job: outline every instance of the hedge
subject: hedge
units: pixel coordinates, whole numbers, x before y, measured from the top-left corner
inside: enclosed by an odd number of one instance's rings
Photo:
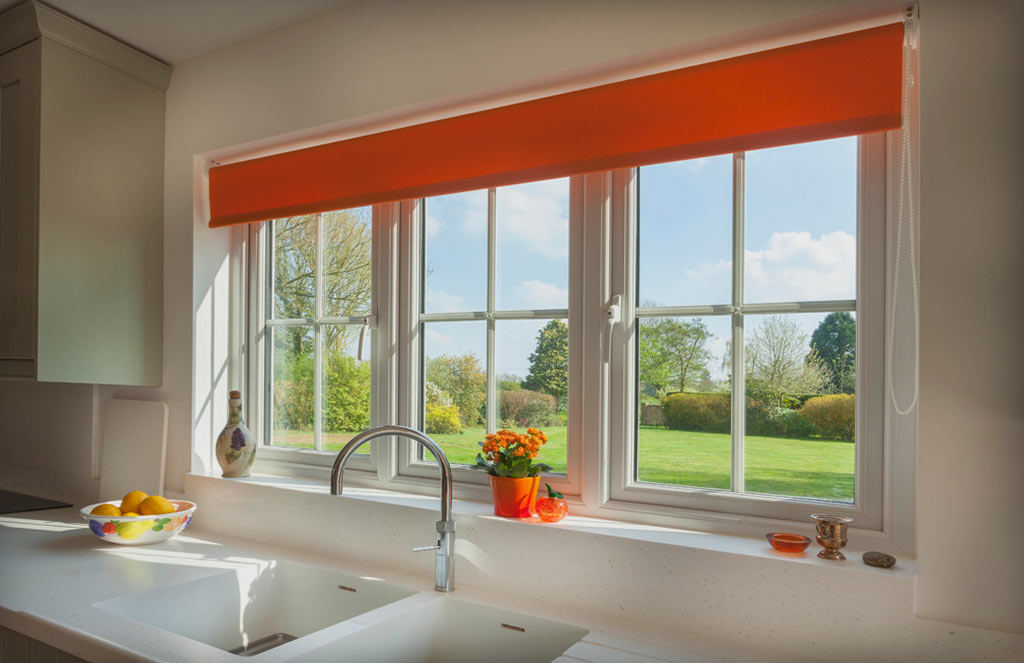
[[[554,396],[526,389],[499,391],[498,413],[501,425],[510,428],[554,426],[559,423],[557,409],[558,401]]]
[[[777,407],[763,400],[747,399],[745,424],[747,434],[752,435],[806,438],[814,436],[851,441],[855,434],[855,396],[840,394],[823,396],[798,395],[790,397],[786,405],[791,406],[802,400],[807,401],[802,407]],[[731,429],[731,395],[727,393],[675,393],[665,397],[661,402],[667,427],[671,429],[715,433],[729,433]]]
[[[851,394],[835,394],[812,398],[805,404],[800,413],[820,431],[823,436],[846,441],[854,440],[856,426],[855,403],[855,396]]]
[[[661,401],[667,426],[672,429],[724,433],[728,433],[731,428],[731,396],[727,393],[703,393],[699,394],[683,393],[675,393],[667,396]]]

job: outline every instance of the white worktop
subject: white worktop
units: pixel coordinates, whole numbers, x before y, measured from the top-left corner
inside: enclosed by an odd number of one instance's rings
[[[87,660],[118,661],[239,661],[238,657],[143,623],[130,623],[96,606],[97,602],[199,578],[258,561],[291,560],[360,575],[372,575],[420,592],[418,602],[446,599],[432,590],[432,576],[405,573],[299,551],[211,533],[194,528],[160,545],[128,547],[109,544],[94,537],[73,508],[0,515],[0,553],[3,581],[0,585],[0,624]],[[458,586],[455,595],[460,599],[554,619],[586,628],[591,632],[558,659],[559,663],[622,661],[722,661],[775,660],[761,652],[699,638],[688,648],[670,647],[615,631],[614,624],[588,622],[577,615],[549,612],[525,598],[496,601],[489,592],[468,586]],[[282,662],[343,636],[347,631],[329,628],[304,638],[305,646],[289,646],[287,655],[268,657]]]

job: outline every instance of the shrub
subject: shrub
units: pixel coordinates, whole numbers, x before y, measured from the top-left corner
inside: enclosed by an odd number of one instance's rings
[[[818,393],[814,394],[787,394],[782,397],[782,406],[791,410],[800,410],[807,401],[823,394]]]
[[[456,434],[461,433],[461,422],[459,410],[454,404],[443,405],[428,403],[425,408],[426,430],[427,434]]]
[[[726,393],[675,393],[667,396],[661,401],[667,426],[672,429],[681,430],[728,433],[731,427],[730,410],[730,395]]]
[[[324,409],[324,431],[329,432],[344,432],[361,431],[369,428],[370,372],[369,364],[338,352],[326,352],[327,360],[324,368],[326,372]]]
[[[557,405],[557,399],[553,396],[525,389],[499,392],[499,418],[503,427],[532,427],[551,426],[558,424]]]
[[[773,408],[763,422],[764,429],[760,431],[751,430],[749,426],[747,430],[748,434],[801,438],[808,438],[818,433],[817,427],[810,421],[801,415],[798,411],[785,408]]]
[[[853,441],[855,434],[855,396],[850,394],[836,394],[816,397],[809,399],[799,413],[815,426],[825,437],[847,441]]]

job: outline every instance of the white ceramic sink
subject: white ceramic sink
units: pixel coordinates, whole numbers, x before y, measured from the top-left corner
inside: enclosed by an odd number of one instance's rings
[[[332,643],[310,651],[294,660],[309,663],[344,661],[348,663],[377,663],[382,661],[406,663],[478,663],[482,661],[516,663],[551,662],[584,637],[589,631],[571,625],[471,603],[448,597],[438,598],[392,615]]]
[[[327,569],[287,562],[254,562],[240,562],[236,569],[191,581],[98,603],[98,607],[125,618],[142,622],[226,651],[247,646],[275,634],[286,634],[292,638],[299,638],[417,593],[374,579],[349,575]]]

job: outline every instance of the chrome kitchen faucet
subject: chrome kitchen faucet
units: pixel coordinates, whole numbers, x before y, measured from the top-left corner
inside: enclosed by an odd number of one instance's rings
[[[408,427],[393,425],[386,425],[367,430],[356,436],[345,445],[339,453],[333,465],[331,476],[331,495],[341,495],[344,466],[356,449],[365,443],[377,438],[388,436],[405,437],[418,442],[432,452],[440,466],[441,476],[441,494],[440,517],[436,524],[437,538],[437,545],[418,547],[412,550],[417,551],[436,550],[435,571],[435,590],[442,592],[451,592],[454,588],[454,560],[455,522],[451,516],[452,498],[452,474],[449,461],[440,446],[429,437],[423,433]]]

